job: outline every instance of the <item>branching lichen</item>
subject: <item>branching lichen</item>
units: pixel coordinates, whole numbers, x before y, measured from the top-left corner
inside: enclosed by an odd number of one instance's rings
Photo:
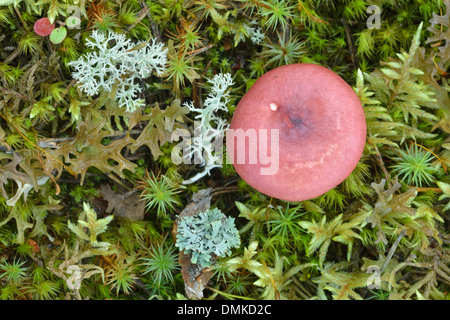
[[[142,91],[141,85],[135,81],[149,78],[154,70],[160,77],[164,71],[167,58],[167,49],[164,49],[162,43],[157,43],[155,39],[148,43],[134,43],[123,34],[111,32],[105,34],[95,30],[91,33],[91,38],[86,39],[86,44],[92,51],[75,61],[70,62],[69,65],[75,69],[72,75],[74,79],[81,83],[80,88],[90,96],[94,96],[102,92],[112,93],[120,106],[131,112],[144,105],[144,102],[137,97]]]
[[[193,177],[183,182],[185,184],[190,184],[209,174],[212,169],[222,166],[223,158],[223,139],[228,125],[225,119],[220,117],[217,113],[221,112],[227,112],[228,94],[229,96],[228,88],[234,84],[230,74],[217,74],[210,82],[212,86],[211,91],[204,103],[204,109],[195,107],[193,102],[184,104],[191,112],[196,113],[194,125],[194,136],[192,140],[189,152],[187,154],[188,159],[194,158],[194,164],[200,160],[200,164],[203,168],[203,171],[198,173]]]

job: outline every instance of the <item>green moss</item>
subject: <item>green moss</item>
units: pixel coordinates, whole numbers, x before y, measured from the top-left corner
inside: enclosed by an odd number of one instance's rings
[[[450,106],[449,53],[450,0],[382,0],[374,1],[352,0],[249,0],[85,1],[63,0],[23,1],[0,1],[0,299],[186,299],[188,267],[179,252],[183,252],[202,266],[214,269],[203,294],[206,299],[449,299],[450,281],[449,221],[450,197]],[[291,204],[259,193],[242,180],[231,165],[213,157],[210,164],[180,162],[182,151],[179,144],[183,132],[194,136],[193,123],[208,112],[212,130],[227,127],[238,102],[260,76],[278,66],[300,62],[315,63],[329,68],[343,77],[359,97],[365,113],[368,136],[363,155],[356,169],[343,183],[318,198]],[[109,70],[123,72],[103,77],[115,79],[96,93],[81,83],[82,77],[74,76],[74,64],[82,69],[100,49],[88,45],[93,33],[114,32],[133,45]],[[194,247],[174,245],[177,216],[195,216],[211,207],[222,214],[211,221],[186,218],[177,232],[189,231],[203,242],[218,234],[217,225],[230,228],[241,239],[225,249],[194,253]],[[34,33],[33,24],[46,16],[59,28],[74,11],[68,10],[70,5],[78,6],[82,25],[71,29],[66,23],[67,36],[56,44]],[[168,58],[160,57],[157,72],[144,72],[145,64],[135,57],[152,44],[160,44]],[[212,79],[229,76],[225,103],[214,101],[220,86]],[[379,27],[369,28],[368,19],[375,18],[368,8],[371,4],[380,6]],[[69,279],[78,266],[85,273],[79,287]],[[115,205],[111,205],[100,192],[114,189]],[[369,286],[374,270],[380,270],[379,288]],[[121,216],[113,219],[118,206],[134,196],[136,204],[120,207]],[[85,70],[105,70],[104,61]],[[128,110],[119,104],[128,101]],[[128,218],[139,216],[139,222]]]

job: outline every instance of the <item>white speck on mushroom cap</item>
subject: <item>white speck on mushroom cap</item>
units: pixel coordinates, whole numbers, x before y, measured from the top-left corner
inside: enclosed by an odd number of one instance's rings
[[[270,109],[273,111],[277,111],[278,107],[275,103],[271,102],[273,103],[270,103]]]

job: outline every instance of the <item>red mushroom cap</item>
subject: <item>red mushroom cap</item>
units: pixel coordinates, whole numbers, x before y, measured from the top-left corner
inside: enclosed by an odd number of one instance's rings
[[[366,125],[364,113],[359,99],[353,90],[340,76],[328,69],[314,64],[291,64],[274,69],[261,76],[239,102],[233,116],[227,136],[227,152],[237,172],[250,186],[269,196],[288,201],[300,201],[315,198],[334,188],[349,176],[356,166],[362,154],[366,139]]]
[[[35,33],[41,36],[48,36],[52,32],[55,27],[55,24],[50,23],[50,21],[48,18],[44,17],[36,21],[33,28]]]

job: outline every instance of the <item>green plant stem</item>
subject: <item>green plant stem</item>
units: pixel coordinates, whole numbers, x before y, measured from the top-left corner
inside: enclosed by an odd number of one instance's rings
[[[235,295],[227,293],[224,292],[214,288],[207,286],[206,288],[225,297],[231,299],[251,300],[256,300],[253,298],[247,297]]]

